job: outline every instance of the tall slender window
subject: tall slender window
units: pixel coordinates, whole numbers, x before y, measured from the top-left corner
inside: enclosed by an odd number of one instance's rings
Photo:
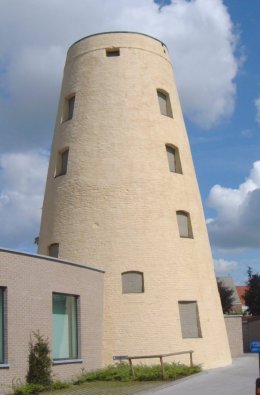
[[[178,148],[173,146],[174,145],[166,144],[166,147],[168,162],[170,172],[173,172],[182,174],[182,171],[180,159],[179,152]]]
[[[78,335],[77,312],[77,307],[78,297],[76,296],[57,293],[53,293],[52,327],[52,351],[54,360],[71,359],[78,359]]]
[[[72,119],[73,117],[75,101],[75,95],[73,95],[66,98],[65,99],[64,103],[63,112],[62,121],[64,122]]]
[[[193,236],[190,218],[190,214],[184,211],[177,211],[176,213],[180,237],[187,238],[192,238]]]
[[[198,308],[197,303],[196,301],[179,301],[178,303],[179,307],[180,319],[181,324],[182,336],[184,338],[198,338],[202,337],[200,324]]]
[[[0,286],[0,364],[3,364],[4,362],[4,288],[1,288]]]
[[[74,107],[75,101],[75,96],[73,96],[69,98],[68,101],[68,120],[69,120],[73,118]]]
[[[159,104],[161,114],[169,117],[173,117],[170,100],[169,95],[167,92],[161,90],[157,90],[157,92]]]
[[[57,163],[56,170],[56,176],[58,176],[65,175],[67,172],[68,161],[69,153],[69,148],[65,148],[67,149],[64,149],[58,153]]]

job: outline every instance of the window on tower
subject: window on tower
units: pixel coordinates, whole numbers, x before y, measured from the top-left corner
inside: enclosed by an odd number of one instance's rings
[[[74,110],[75,98],[75,94],[71,95],[66,98],[65,98],[63,110],[62,122],[64,122],[72,119],[73,117]]]
[[[159,104],[161,114],[169,117],[173,117],[170,100],[169,94],[165,91],[161,90],[157,90],[157,93]]]
[[[4,364],[6,361],[5,348],[6,350],[6,321],[5,323],[6,313],[5,309],[6,305],[5,301],[6,293],[6,288],[2,287],[0,287],[0,365]]]
[[[188,213],[184,211],[178,211],[176,212],[179,231],[179,233],[180,237],[185,238],[193,238],[193,235],[192,230],[190,217],[189,213]]]
[[[57,258],[59,257],[59,243],[54,243],[50,244],[48,249],[49,255],[49,256]]]
[[[68,160],[69,152],[69,148],[64,148],[66,149],[61,150],[58,154],[56,170],[56,177],[58,176],[65,175],[67,172]]]
[[[144,291],[144,281],[143,274],[142,272],[134,271],[130,271],[122,273],[122,293],[143,293]]]
[[[169,168],[170,172],[174,172],[177,173],[182,174],[182,170],[181,165],[179,152],[178,148],[172,145],[168,144],[166,144],[166,149],[168,161]]]
[[[181,327],[182,335],[183,338],[201,338],[202,336],[199,317],[198,306],[196,301],[180,301],[178,302],[179,310]]]
[[[120,49],[118,48],[109,48],[111,49],[106,49],[106,56],[109,57],[115,57],[120,56]]]

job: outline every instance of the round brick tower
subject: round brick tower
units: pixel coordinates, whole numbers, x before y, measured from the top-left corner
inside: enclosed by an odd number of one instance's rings
[[[39,253],[105,268],[103,360],[104,364],[112,363],[114,355],[144,355],[194,350],[194,361],[206,367],[224,366],[231,362],[228,342],[216,284],[207,232],[189,145],[167,47],[158,40],[142,34],[125,32],[111,32],[86,37],[72,45],[69,50],[66,62],[46,187],[39,242]],[[187,362],[187,356],[178,358]]]

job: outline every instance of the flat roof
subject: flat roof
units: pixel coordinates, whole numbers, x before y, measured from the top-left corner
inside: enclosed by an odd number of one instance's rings
[[[27,256],[35,258],[40,259],[51,261],[58,263],[72,266],[80,268],[87,269],[103,273],[105,273],[105,270],[88,265],[79,264],[72,261],[52,257],[48,256],[30,253],[15,250],[2,248],[0,246],[0,251],[8,253],[20,255]]]
[[[107,32],[102,32],[89,35],[82,38],[78,40],[71,45],[68,50],[73,46],[78,43],[88,38],[100,35],[111,34],[123,34],[121,33],[130,34],[136,34],[145,36],[150,38],[159,42],[164,46],[167,48],[166,44],[160,40],[154,37],[144,33],[129,31],[111,31]]]

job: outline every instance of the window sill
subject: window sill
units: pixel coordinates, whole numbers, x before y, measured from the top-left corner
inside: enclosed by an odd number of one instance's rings
[[[0,364],[0,369],[9,369],[10,367],[10,365],[8,364]]]
[[[62,360],[53,360],[52,363],[54,365],[59,365],[70,364],[83,363],[83,360],[81,359],[62,359],[64,360],[60,359]]]

